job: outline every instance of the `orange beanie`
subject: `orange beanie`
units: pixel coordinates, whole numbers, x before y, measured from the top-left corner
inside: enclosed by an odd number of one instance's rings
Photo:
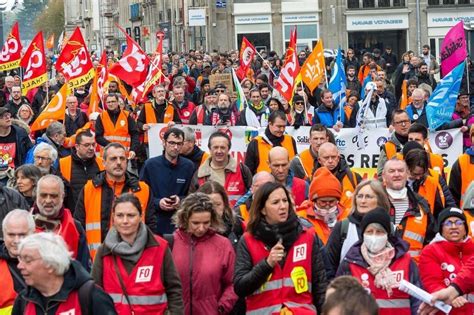
[[[340,199],[342,193],[341,184],[337,178],[330,172],[328,168],[324,167],[320,167],[315,171],[309,190],[310,194],[309,197],[311,200],[315,198],[324,197],[334,197]]]

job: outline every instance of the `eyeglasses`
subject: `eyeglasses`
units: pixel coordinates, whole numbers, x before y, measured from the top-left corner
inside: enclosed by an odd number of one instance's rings
[[[448,228],[455,227],[453,226],[459,227],[463,225],[464,225],[464,221],[460,219],[459,219],[455,221],[445,220],[447,221],[443,222],[443,226],[447,227]]]
[[[37,260],[43,259],[40,257],[35,258],[28,256],[18,256],[17,258],[19,262],[21,262],[27,265],[28,265]]]
[[[4,120],[9,119],[12,117],[11,114],[7,113],[8,114],[5,114],[1,116],[0,115],[0,119],[6,119]]]
[[[376,197],[375,195],[365,194],[357,194],[356,197],[357,200],[361,200],[365,199],[370,200],[377,198]]]
[[[225,91],[225,89],[216,89],[216,92],[220,93],[224,93]]]
[[[174,147],[175,146],[179,147],[182,146],[183,146],[184,142],[177,142],[171,141],[167,141],[167,144]]]
[[[34,159],[40,161],[47,161],[52,159],[48,157],[37,156],[34,156]]]
[[[403,121],[394,122],[395,125],[406,125],[410,123],[410,121],[408,120],[401,120]]]

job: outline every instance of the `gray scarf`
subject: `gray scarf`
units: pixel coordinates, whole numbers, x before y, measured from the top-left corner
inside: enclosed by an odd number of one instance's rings
[[[111,250],[112,254],[120,256],[121,259],[129,261],[133,263],[137,263],[142,254],[147,242],[148,237],[148,232],[145,224],[141,223],[135,240],[133,244],[131,245],[121,239],[121,238],[115,227],[111,227],[104,241],[105,246]]]

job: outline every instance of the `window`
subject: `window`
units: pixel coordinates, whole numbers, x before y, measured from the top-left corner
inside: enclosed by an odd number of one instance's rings
[[[439,0],[428,0],[428,5],[439,5]]]
[[[396,7],[405,7],[405,0],[393,0],[393,6]]]
[[[378,7],[390,7],[390,0],[378,0]]]
[[[359,8],[359,0],[348,0],[348,8],[351,9]]]
[[[446,5],[455,4],[455,0],[443,0],[443,4]]]
[[[458,4],[470,4],[470,0],[458,0]]]
[[[363,0],[363,8],[374,8],[375,6],[375,0]]]

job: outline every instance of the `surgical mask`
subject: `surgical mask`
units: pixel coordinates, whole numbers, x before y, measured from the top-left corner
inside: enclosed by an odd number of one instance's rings
[[[364,233],[364,243],[368,249],[371,253],[377,253],[381,251],[386,245],[388,240],[388,236],[387,234],[381,235],[365,235]]]
[[[338,210],[337,205],[328,209],[322,209],[318,208],[315,204],[314,209],[315,213],[319,216],[323,218],[325,223],[331,228],[334,227],[337,221]]]

